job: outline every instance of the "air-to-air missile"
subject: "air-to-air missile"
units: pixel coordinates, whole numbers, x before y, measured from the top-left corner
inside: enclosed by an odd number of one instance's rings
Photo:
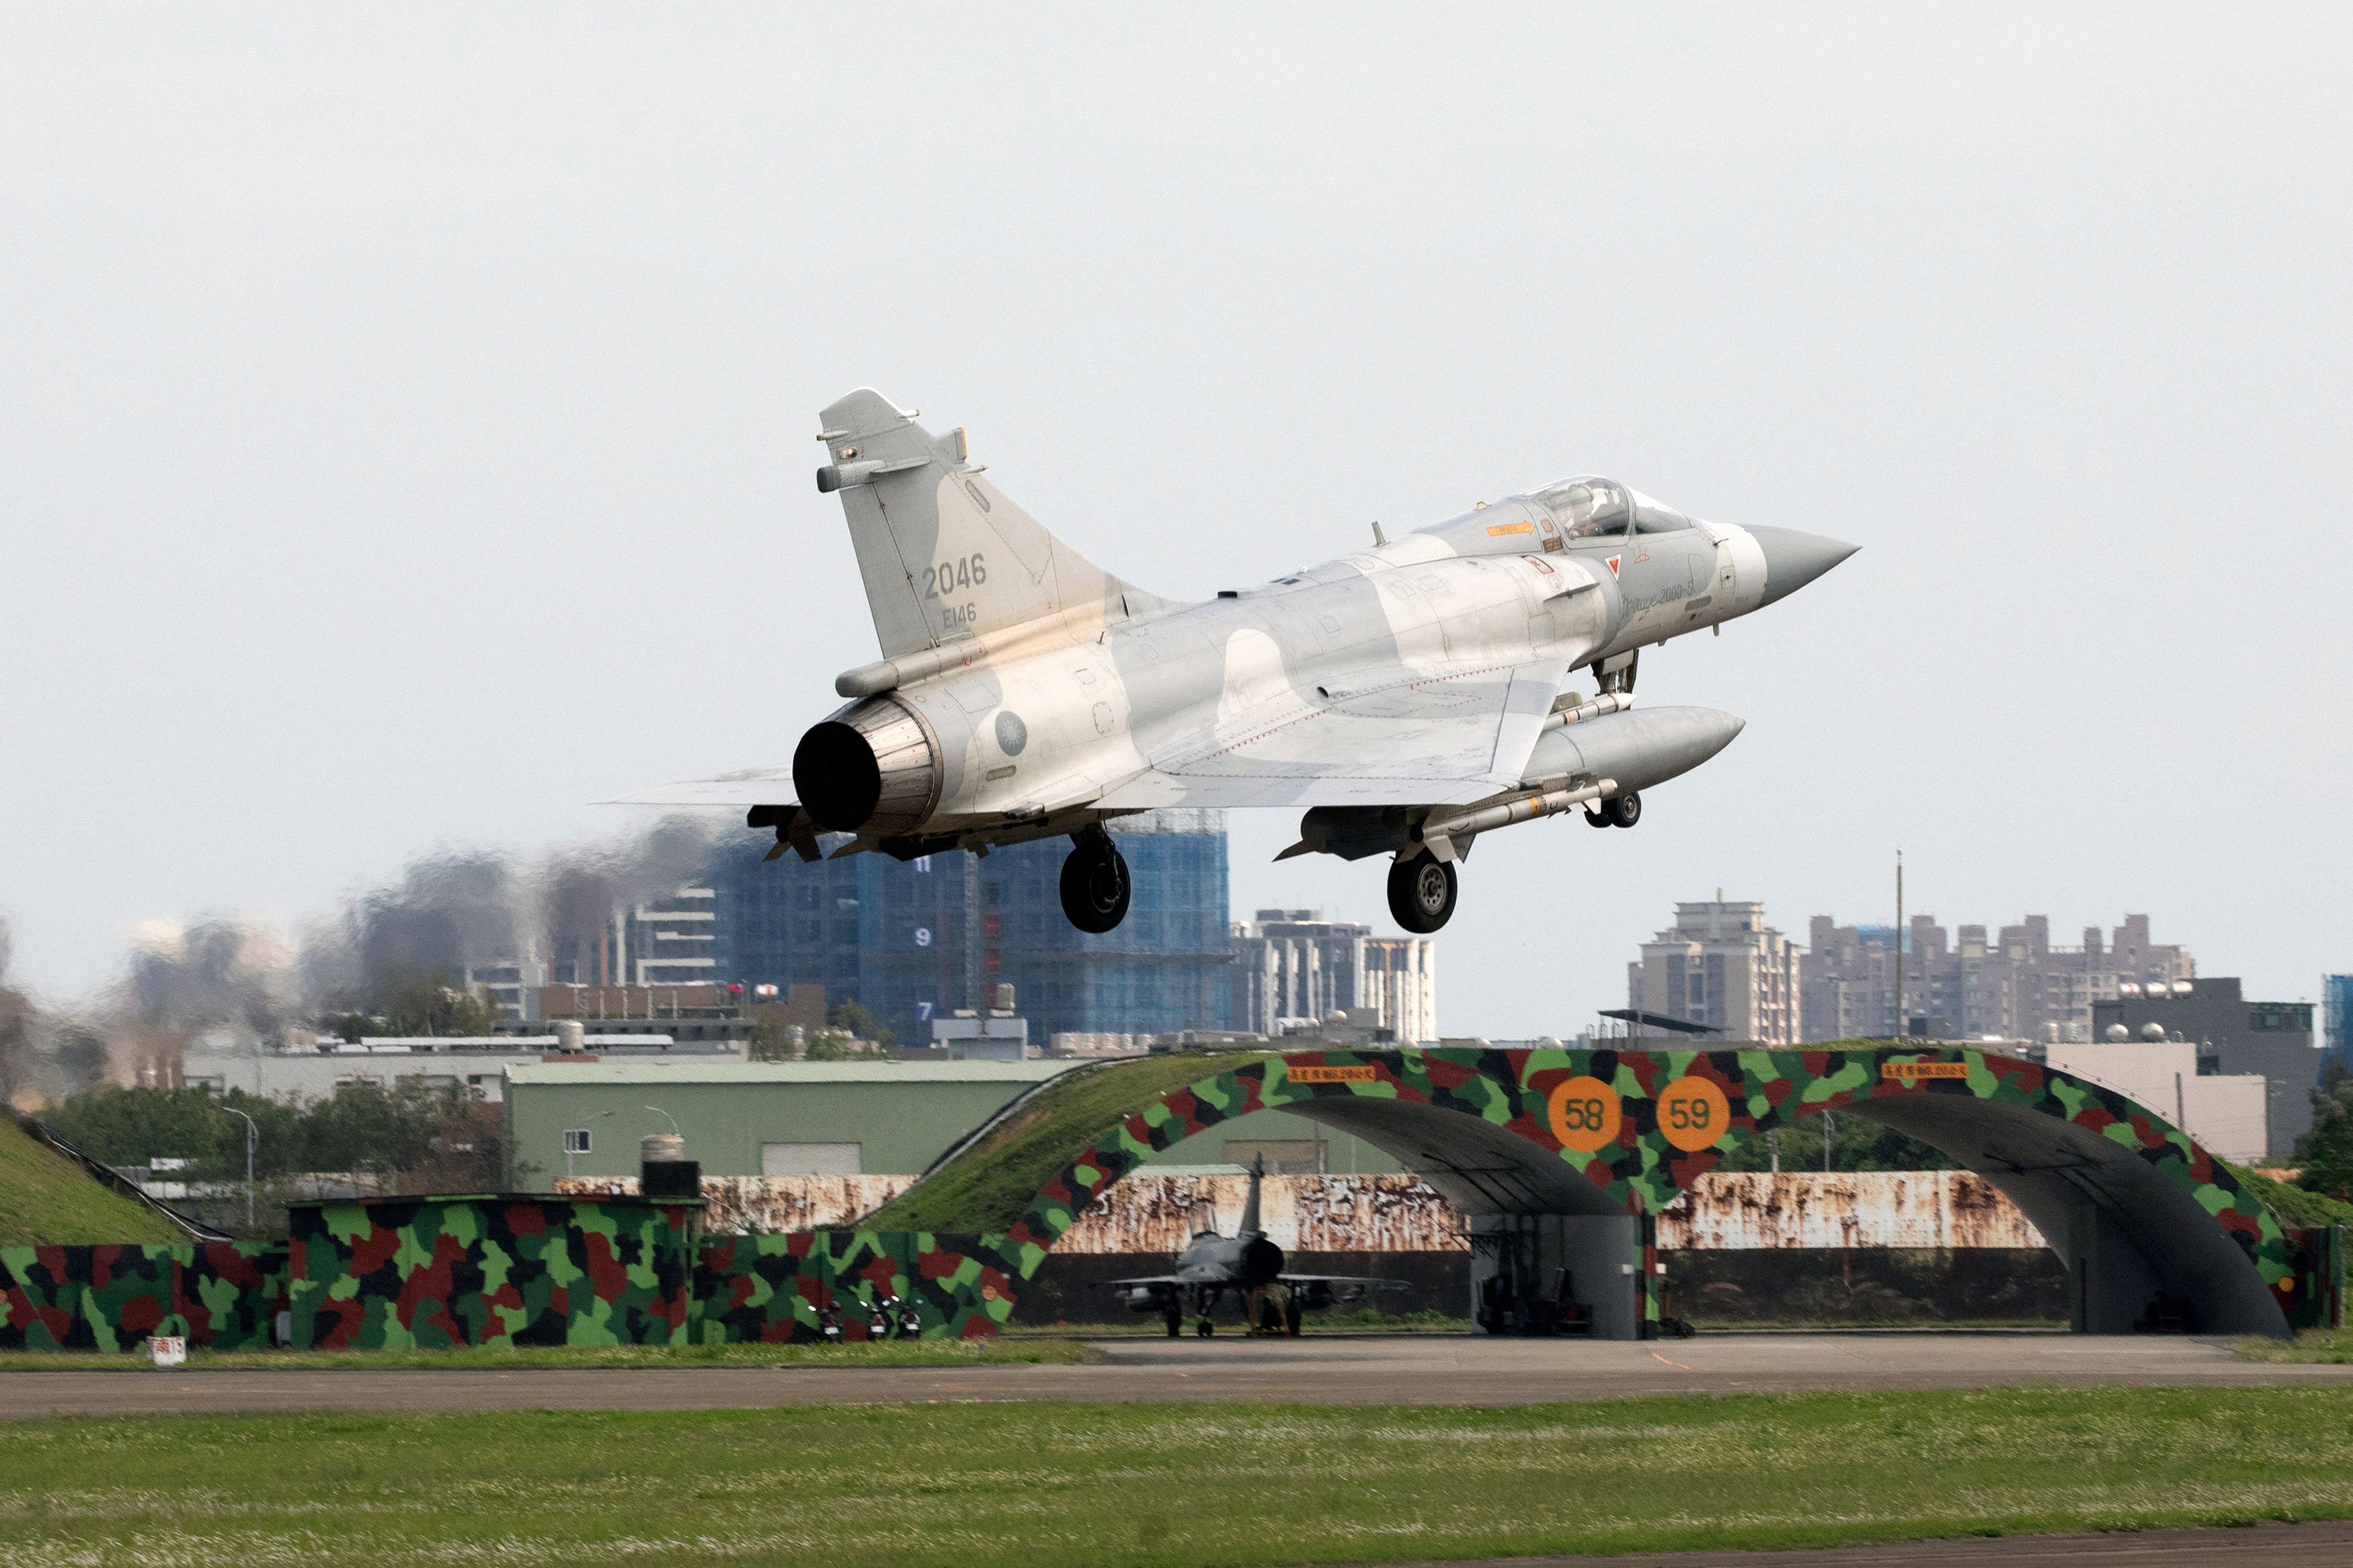
[[[1317,566],[1198,603],[1173,603],[1105,573],[1046,531],[969,460],[962,429],[937,437],[873,390],[860,389],[823,411],[818,489],[840,496],[882,657],[837,678],[845,706],[805,732],[790,763],[622,796],[640,804],[734,805],[807,860],[820,856],[819,835],[852,835],[831,851],[913,857],[1068,836],[1060,890],[1067,915],[1082,931],[1110,931],[1127,912],[1128,869],[1105,823],[1159,806],[1306,808],[1292,855],[1389,856],[1388,900],[1398,924],[1422,933],[1443,926],[1456,904],[1459,866],[1481,834],[1577,809],[1595,826],[1633,827],[1646,790],[1700,765],[1732,742],[1744,721],[1711,709],[1633,707],[1639,649],[1746,615],[1803,587],[1852,553],[1853,545],[1793,530],[1705,523],[1609,479],[1581,476],[1490,503],[1392,540],[1376,524],[1369,545]]]

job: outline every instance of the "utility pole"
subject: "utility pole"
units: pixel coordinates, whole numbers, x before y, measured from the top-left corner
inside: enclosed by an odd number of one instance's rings
[[[1895,887],[1894,989],[1895,1007],[1894,1035],[1899,1041],[1908,1037],[1905,1025],[1904,995],[1905,979],[1905,925],[1903,876],[1903,853],[1899,847],[1896,853]]]
[[[243,1119],[248,1127],[246,1143],[246,1173],[247,1221],[249,1231],[254,1224],[254,1190],[256,1154],[258,1143],[258,1126],[248,1113],[225,1105],[221,1108]]]

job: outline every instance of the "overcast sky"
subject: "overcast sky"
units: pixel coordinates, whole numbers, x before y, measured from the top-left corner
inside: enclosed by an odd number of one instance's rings
[[[24,980],[59,998],[103,981],[142,921],[221,911],[292,926],[438,847],[540,847],[616,831],[623,813],[586,803],[644,784],[782,759],[874,646],[838,501],[814,490],[816,410],[860,384],[970,433],[975,459],[1050,527],[1112,571],[1177,597],[1260,580],[1571,471],[1606,472],[1707,519],[1831,532],[1863,552],[1789,602],[1643,658],[1641,697],[1740,712],[1747,732],[1703,771],[1651,793],[1640,831],[1596,835],[1572,817],[1483,840],[1439,952],[1446,1033],[1568,1034],[1624,997],[1624,963],[1683,899],[1752,897],[1800,938],[1810,914],[1884,921],[1900,844],[1915,912],[1994,926],[2045,911],[2061,940],[2132,911],[2264,995],[2314,996],[2323,970],[2353,968],[2348,255],[2353,255],[2347,11],[2063,7],[1376,12],[1147,7],[91,7],[54,5],[0,18],[0,892]],[[1270,861],[1294,818],[1235,815],[1233,905],[1314,906],[1388,927],[1378,862]]]

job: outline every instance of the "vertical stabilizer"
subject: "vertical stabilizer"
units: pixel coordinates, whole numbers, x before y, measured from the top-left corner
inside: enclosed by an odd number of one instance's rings
[[[832,461],[817,472],[818,488],[841,498],[883,658],[890,658],[1071,611],[1115,619],[1160,605],[1100,569],[1055,538],[968,462],[961,429],[937,438],[875,391],[860,388],[822,411],[822,435]]]
[[[1261,1190],[1264,1173],[1263,1152],[1253,1156],[1247,1195],[1237,1234],[1239,1238],[1246,1239],[1264,1234],[1261,1217]]]

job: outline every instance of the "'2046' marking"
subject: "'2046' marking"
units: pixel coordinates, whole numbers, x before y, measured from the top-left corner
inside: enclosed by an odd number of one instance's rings
[[[987,584],[985,553],[976,552],[965,556],[944,560],[924,568],[920,594],[925,600],[941,598],[958,590],[976,587]],[[976,618],[976,605],[972,601],[958,604],[942,604],[941,615],[944,628],[955,629],[970,626]]]

